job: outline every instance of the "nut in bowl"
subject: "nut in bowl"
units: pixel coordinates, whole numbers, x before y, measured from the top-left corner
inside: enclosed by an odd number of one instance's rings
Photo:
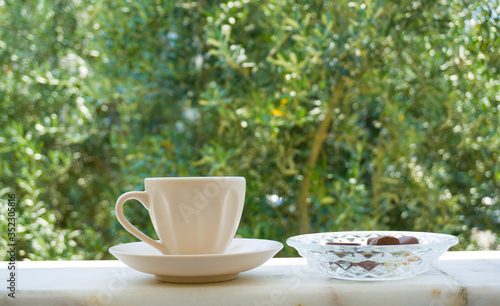
[[[340,279],[366,281],[391,280],[409,278],[427,271],[437,262],[438,258],[450,248],[458,243],[458,238],[451,235],[435,233],[400,231],[351,231],[347,232],[335,232],[308,234],[291,237],[287,239],[287,244],[295,248],[301,256],[307,259],[308,263],[330,276]],[[382,241],[392,241],[389,245]]]

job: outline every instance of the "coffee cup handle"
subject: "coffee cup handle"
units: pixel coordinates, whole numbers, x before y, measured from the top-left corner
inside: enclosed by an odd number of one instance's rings
[[[133,199],[138,200],[149,212],[149,207],[150,205],[148,196],[146,192],[140,191],[130,191],[132,192],[127,192],[121,195],[117,200],[115,208],[117,218],[121,225],[130,233],[142,241],[152,246],[158,250],[163,254],[168,254],[166,248],[160,243],[154,240],[148,236],[138,229],[127,220],[123,213],[123,206],[126,201]]]

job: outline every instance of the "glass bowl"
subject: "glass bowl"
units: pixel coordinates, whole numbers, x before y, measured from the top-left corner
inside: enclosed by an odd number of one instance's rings
[[[295,248],[302,257],[306,258],[309,264],[332,277],[339,279],[369,281],[402,279],[412,277],[428,270],[435,265],[439,257],[443,254],[452,246],[458,244],[458,238],[454,236],[445,234],[407,231],[350,231],[348,232],[335,232],[308,234],[291,237],[287,239],[287,244]],[[380,236],[393,236],[397,238],[404,236],[413,236],[419,240],[419,244],[393,245],[367,245],[367,239]],[[328,243],[359,243],[362,245],[327,245]]]

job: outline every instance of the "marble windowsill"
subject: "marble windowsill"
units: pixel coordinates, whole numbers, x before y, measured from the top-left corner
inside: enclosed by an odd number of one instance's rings
[[[169,284],[156,281],[154,276],[132,270],[118,261],[91,261],[17,262],[16,299],[9,298],[6,283],[8,277],[7,262],[0,262],[0,274],[3,284],[0,288],[0,305],[183,305],[344,305],[500,305],[500,250],[488,252],[449,252],[441,257],[436,269],[409,279],[395,281],[375,282],[358,282],[333,279],[313,270],[302,258],[275,258],[255,269],[240,273],[238,279],[226,282],[207,284]]]

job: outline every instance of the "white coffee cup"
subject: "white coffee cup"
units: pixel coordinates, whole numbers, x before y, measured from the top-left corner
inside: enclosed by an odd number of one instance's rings
[[[136,191],[126,192],[118,198],[115,209],[118,220],[124,228],[137,238],[154,247],[164,254],[219,254],[225,252],[234,237],[240,221],[243,210],[246,186],[245,177],[173,177],[171,178],[145,178],[145,191]],[[132,225],[123,214],[123,206],[126,201],[132,199],[136,199],[148,210],[155,230],[160,240],[156,241],[151,238]]]

